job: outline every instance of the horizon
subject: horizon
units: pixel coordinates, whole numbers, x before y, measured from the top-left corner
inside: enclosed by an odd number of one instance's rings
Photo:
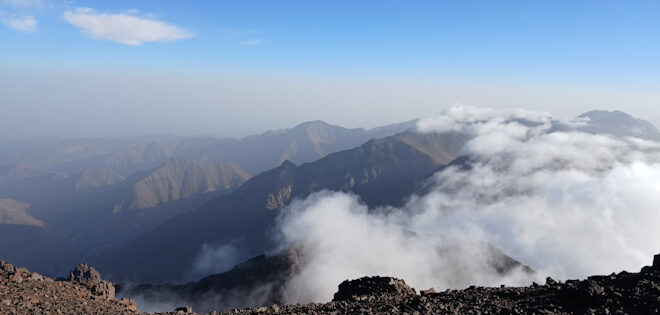
[[[425,1],[410,3],[364,1],[321,3],[220,2],[186,3],[151,1],[91,1],[1,0],[0,5],[0,41],[4,47],[0,64],[0,92],[3,96],[0,120],[0,139],[89,136],[94,137],[124,137],[149,134],[244,136],[318,119],[349,128],[367,128],[434,115],[451,106],[459,104],[500,109],[515,108],[549,111],[566,120],[591,109],[620,110],[660,126],[660,117],[653,109],[660,105],[658,43],[652,31],[660,26],[653,13],[660,9],[659,2],[609,3],[595,2],[563,3],[508,1],[495,4],[483,1],[460,3]]]

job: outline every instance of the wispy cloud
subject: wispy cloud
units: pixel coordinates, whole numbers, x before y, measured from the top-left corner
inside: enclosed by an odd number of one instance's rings
[[[254,39],[252,40],[247,40],[239,42],[238,45],[245,46],[251,46],[263,44],[267,41],[259,39]]]
[[[32,16],[24,16],[20,17],[10,16],[4,17],[6,16],[0,16],[0,21],[7,26],[13,29],[18,31],[29,32],[34,31],[36,28],[38,23],[36,19]]]
[[[63,14],[63,18],[68,22],[93,38],[113,41],[128,45],[137,46],[149,42],[165,42],[183,39],[192,37],[193,35],[180,27],[150,18],[142,17],[127,13],[113,14],[99,13],[92,9],[88,8],[79,8],[73,11],[68,11]]]

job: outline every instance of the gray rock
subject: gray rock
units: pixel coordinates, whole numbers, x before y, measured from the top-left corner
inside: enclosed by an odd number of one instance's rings
[[[70,272],[70,280],[71,282],[80,284],[88,288],[94,295],[107,299],[115,299],[115,287],[111,282],[102,280],[100,273],[93,267],[84,263],[76,266],[73,271]]]
[[[73,271],[70,272],[70,281],[74,283],[78,283],[86,286],[89,288],[91,288],[98,284],[102,281],[100,274],[97,270],[90,266],[85,263],[76,266]]]

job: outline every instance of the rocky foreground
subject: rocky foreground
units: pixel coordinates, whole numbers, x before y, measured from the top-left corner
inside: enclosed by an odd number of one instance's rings
[[[402,280],[386,277],[369,277],[341,282],[332,302],[263,307],[224,311],[211,314],[376,314],[393,313],[416,314],[640,314],[660,314],[660,255],[656,255],[652,266],[645,267],[638,273],[623,272],[606,276],[592,276],[585,280],[556,281],[548,277],[545,284],[534,284],[529,287],[511,287],[487,288],[474,286],[463,290],[449,290],[439,293],[431,289],[417,292]],[[78,265],[67,281],[56,281],[0,261],[0,314],[134,314],[138,312],[133,302],[125,299],[115,299],[112,284],[102,280],[94,269],[86,265]],[[182,307],[172,312],[159,314],[194,314],[190,307]]]
[[[78,265],[70,274],[69,279],[57,281],[21,267],[17,267],[0,260],[0,315],[17,314],[137,314],[137,307],[133,301],[126,299],[116,299],[114,285],[108,281],[102,280],[100,274],[93,268],[85,264]]]

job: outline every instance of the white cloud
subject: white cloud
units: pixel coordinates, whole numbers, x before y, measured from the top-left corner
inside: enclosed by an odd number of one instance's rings
[[[38,23],[36,19],[32,16],[25,16],[21,17],[4,17],[1,19],[2,23],[11,28],[18,31],[28,32],[33,31],[36,29]]]
[[[137,46],[149,42],[165,42],[193,37],[193,35],[180,27],[156,20],[137,16],[125,13],[115,14],[111,14],[99,13],[92,9],[88,8],[79,8],[74,11],[68,11],[63,14],[64,19],[90,36],[94,38],[114,41],[128,45]]]
[[[282,248],[302,248],[303,257],[299,273],[290,278],[285,291],[290,302],[317,302],[330,300],[337,284],[346,279],[372,275],[387,275],[401,278],[417,289],[463,288],[471,284],[488,285],[529,283],[532,279],[550,276],[561,279],[580,278],[593,274],[606,274],[623,270],[634,271],[648,264],[660,248],[660,213],[656,205],[660,192],[660,143],[628,137],[621,138],[570,131],[555,131],[552,116],[544,113],[525,111],[500,111],[461,106],[450,108],[438,117],[421,121],[417,128],[426,132],[464,131],[474,136],[463,148],[463,153],[471,157],[470,168],[450,167],[435,173],[428,194],[413,196],[403,208],[368,209],[353,194],[322,192],[292,203],[279,217]],[[488,243],[539,272],[532,277],[516,271],[502,277],[488,267],[491,254],[482,243]]]

